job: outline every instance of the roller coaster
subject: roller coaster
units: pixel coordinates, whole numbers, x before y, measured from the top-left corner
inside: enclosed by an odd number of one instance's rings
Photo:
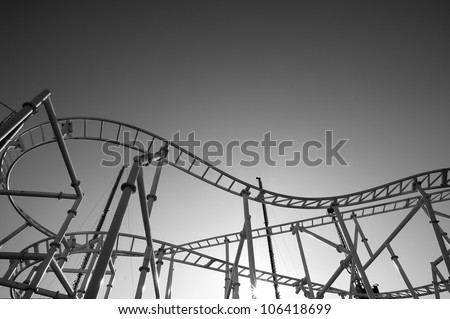
[[[10,298],[108,298],[114,286],[117,261],[123,258],[137,258],[143,261],[134,295],[128,298],[142,298],[147,279],[151,277],[155,298],[172,298],[173,266],[178,263],[224,275],[224,298],[240,298],[240,281],[248,281],[253,292],[262,281],[292,289],[301,298],[321,299],[330,296],[352,299],[447,298],[450,291],[450,239],[441,221],[449,221],[450,213],[437,209],[450,200],[450,167],[417,174],[365,190],[344,195],[312,198],[282,194],[263,188],[261,183],[257,186],[237,178],[172,142],[143,129],[117,121],[90,117],[57,118],[50,97],[50,91],[44,90],[18,111],[11,113],[0,125],[1,166],[0,171],[1,195],[7,196],[13,208],[24,219],[24,224],[0,239],[0,259],[9,261],[9,265],[1,271],[0,285],[9,288]],[[185,243],[172,243],[153,238],[149,218],[156,200],[161,171],[171,166],[242,201],[242,230]],[[124,183],[118,188],[126,168],[120,170],[96,229],[89,231],[68,232],[69,227],[79,212],[84,194],[66,144],[69,140],[74,142],[95,141],[129,149],[136,153]],[[33,150],[55,142],[61,155],[72,192],[48,192],[10,188],[10,181],[19,162],[24,158],[33,154]],[[429,221],[421,227],[428,228],[433,235],[435,258],[424,261],[429,263],[428,281],[420,283],[410,276],[393,243],[396,238],[419,212]],[[290,236],[298,247],[298,266],[304,276],[278,273],[273,266],[270,270],[259,269],[255,261],[254,243],[259,240],[274,238],[278,236]],[[31,213],[22,208],[17,199],[22,197],[64,201],[73,203],[58,231],[54,232],[34,218]],[[252,227],[252,214],[249,208],[250,202],[291,210],[315,212],[314,216],[274,225],[267,224],[258,228]],[[311,262],[305,242],[305,235],[332,249],[342,258],[339,263],[325,262],[332,275],[318,283],[311,274]],[[400,213],[403,218],[376,248],[366,237],[362,221]],[[380,259],[387,256],[397,269],[403,284],[396,290],[384,291],[382,281],[377,286],[370,275]],[[145,236],[119,232],[133,193],[137,193]],[[44,238],[15,251],[4,251],[1,247],[13,241],[28,228],[36,229]],[[43,107],[50,121],[23,130],[24,123]],[[108,229],[102,230],[105,214],[112,209],[111,202],[117,191],[120,196]],[[145,191],[144,174],[145,169],[154,170],[150,191]],[[61,289],[51,289],[43,284],[45,276],[55,277]],[[168,262],[166,290],[162,292],[161,271],[164,261]],[[211,247],[224,248],[221,257],[209,254]],[[333,229],[332,236],[323,236],[319,230],[327,226]],[[347,277],[347,286],[336,285],[337,278]],[[78,266],[70,260],[83,255],[82,263]],[[104,295],[100,297],[100,286],[107,281]],[[122,138],[125,131],[133,137],[129,141]],[[234,256],[230,257],[231,245],[237,248]],[[150,141],[147,145],[139,141]]]

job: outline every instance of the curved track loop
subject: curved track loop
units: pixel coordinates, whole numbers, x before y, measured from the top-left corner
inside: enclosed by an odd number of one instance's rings
[[[242,196],[242,190],[248,190],[250,194],[249,199],[270,205],[298,209],[325,209],[333,205],[339,205],[344,220],[364,217],[393,212],[414,207],[419,200],[417,185],[428,194],[431,204],[450,200],[450,167],[418,174],[365,190],[344,195],[313,198],[287,195],[260,188],[237,178],[223,171],[177,145],[143,129],[120,122],[97,118],[79,117],[58,119],[65,140],[90,140],[104,142],[129,148],[141,154],[152,153],[167,142],[169,154],[165,162],[213,186],[238,196]],[[176,252],[174,261],[217,271],[224,272],[227,262],[198,252],[202,248],[223,245],[225,241],[236,242],[241,238],[240,232],[219,236],[179,245],[153,240],[164,253],[164,259],[171,259],[172,252]],[[9,183],[14,167],[25,154],[41,146],[56,142],[49,122],[32,127],[21,134],[9,144],[0,159],[0,182],[5,190],[9,190]],[[45,255],[54,234],[44,226],[38,223],[19,207],[13,196],[9,194],[9,199],[16,210],[26,221],[30,225],[44,233],[48,238],[29,246],[15,256],[17,260],[9,271],[12,278],[17,278],[20,274],[30,270]],[[328,214],[270,227],[270,233],[275,235],[290,232],[295,225],[303,229],[335,223]],[[93,232],[67,234],[61,249],[69,249],[68,254],[95,252],[89,239]],[[113,255],[118,256],[143,256],[144,251],[132,248],[139,241],[145,243],[145,238],[136,235],[120,234]],[[446,290],[445,282],[414,287],[415,296],[423,296]],[[407,289],[395,291],[384,292],[376,297],[383,298],[405,298],[412,297],[412,292]],[[277,275],[278,285],[298,286],[301,279],[281,275]],[[273,282],[272,273],[257,270],[257,280]],[[252,229],[254,238],[267,236],[269,228]],[[43,289],[42,295],[58,298],[70,297],[67,295],[49,292]],[[122,249],[119,245],[120,239],[126,237],[132,242],[131,246]],[[349,292],[330,287],[327,292],[345,296]],[[248,268],[239,266],[239,276],[249,277]],[[320,291],[324,285],[317,283],[312,283],[313,290]],[[77,238],[77,246],[69,248],[68,244],[72,238]],[[81,273],[80,269],[64,268],[64,272]],[[103,239],[104,233],[100,233],[99,240]],[[20,283],[16,288],[21,289]]]

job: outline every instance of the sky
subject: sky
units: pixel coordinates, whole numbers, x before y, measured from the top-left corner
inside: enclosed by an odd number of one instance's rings
[[[2,1],[0,8],[0,101],[15,109],[47,87],[58,117],[87,116],[117,120],[137,126],[169,139],[177,132],[185,139],[191,131],[202,144],[214,140],[225,145],[231,141],[262,141],[268,131],[276,141],[293,141],[289,156],[309,141],[325,142],[326,131],[333,131],[333,141],[348,140],[339,151],[348,165],[342,165],[336,160],[313,167],[301,162],[294,166],[285,166],[286,156],[272,154],[276,164],[271,166],[263,162],[249,168],[238,163],[245,156],[236,151],[232,154],[233,164],[218,167],[247,182],[257,184],[255,177],[262,177],[265,188],[282,193],[301,196],[331,196],[362,190],[425,171],[448,167],[450,127],[448,123],[450,54],[450,4],[444,1],[110,1]],[[205,184],[171,167],[164,167],[151,220],[153,237],[177,244],[241,230],[243,222],[242,200]],[[120,167],[104,168],[99,164],[105,157],[98,142],[67,143],[86,197],[71,230],[93,229],[111,184]],[[11,182],[17,189],[70,190],[70,183],[56,150],[49,146],[30,153],[15,170]],[[174,298],[199,298],[206,295],[217,298],[223,295],[223,275],[176,265],[174,284]],[[33,210],[32,217],[56,232],[64,217],[64,203],[22,199],[21,205]],[[294,236],[275,238],[279,266],[286,274],[300,277],[304,276]],[[320,281],[336,269],[322,266],[343,259],[335,251],[310,245],[314,281]],[[113,297],[130,299],[136,286],[125,284],[137,280],[140,260],[121,261],[122,272],[117,281],[124,285]],[[405,240],[425,251],[435,243],[426,239],[430,229],[423,216],[416,219]],[[1,198],[2,213],[0,227],[1,238],[23,222],[5,198]],[[310,212],[269,207],[270,224],[301,219],[324,211]],[[404,257],[417,285],[430,282],[429,262],[433,257],[420,258],[427,272],[423,274],[416,256]],[[375,241],[393,229],[400,216],[364,222]],[[143,235],[135,197],[121,230]],[[1,249],[19,249],[43,237],[38,232],[28,231]],[[264,241],[257,241],[257,267],[269,269]],[[256,203],[250,203],[255,226],[262,226],[261,207]],[[27,127],[48,120],[42,111],[26,123]],[[337,242],[334,228],[324,228],[323,233]],[[324,149],[313,149],[311,159],[324,157]],[[404,283],[380,278],[380,285],[394,282],[403,289]],[[146,186],[150,186],[153,170],[146,170]],[[7,290],[0,288],[1,297],[7,295]],[[291,296],[292,289],[281,294]],[[9,113],[3,108],[2,118]]]

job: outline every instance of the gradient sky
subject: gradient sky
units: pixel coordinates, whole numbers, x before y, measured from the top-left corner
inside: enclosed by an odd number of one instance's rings
[[[421,172],[449,166],[448,126],[450,93],[450,3],[445,1],[105,1],[3,1],[0,5],[0,100],[16,109],[43,89],[50,89],[57,116],[95,116],[127,122],[169,139],[178,130],[182,137],[193,131],[202,142],[213,139],[226,143],[232,140],[261,140],[268,130],[276,140],[292,140],[298,151],[307,140],[324,141],[325,130],[333,130],[336,139],[349,139],[341,152],[349,166],[332,165],[283,167],[283,158],[277,158],[277,167],[271,167],[263,163],[251,168],[234,165],[223,169],[241,179],[256,184],[255,176],[262,177],[265,187],[273,191],[302,196],[322,196],[343,194],[368,188]],[[241,200],[207,186],[169,167],[163,174],[151,221],[155,238],[178,243],[240,230],[243,222]],[[102,157],[99,144],[69,145],[87,197],[72,230],[94,228],[95,218],[89,214],[114,177],[119,169],[101,169],[98,164]],[[22,189],[34,188],[53,190],[58,178],[65,179],[63,167],[50,149],[39,151],[18,169],[13,184]],[[191,276],[187,267],[176,266],[174,296],[180,298],[205,296],[204,290],[194,291],[183,286],[206,282],[209,275],[203,271]],[[280,247],[286,244],[281,263],[292,275],[303,276],[298,251],[288,251],[293,236],[276,240]],[[2,209],[0,228],[1,237],[22,222],[3,197],[0,202]],[[271,223],[301,219],[303,212],[270,208]],[[60,220],[53,217],[46,203],[41,203],[34,217],[55,230]],[[135,211],[124,222],[123,231],[144,234]],[[207,296],[222,297],[223,279],[221,274],[217,286]],[[377,234],[390,222],[375,222],[366,224]],[[418,223],[410,234],[414,239],[428,223]],[[26,125],[46,121],[45,113],[41,112]],[[431,274],[426,273],[423,278],[416,278],[419,284],[429,283]],[[124,266],[136,270],[141,261],[134,261]],[[255,215],[261,214],[259,205],[251,204]],[[262,226],[261,217],[254,217],[256,226]],[[417,245],[427,247],[426,241],[417,240]],[[31,241],[39,239],[39,234],[32,234]],[[241,155],[234,153],[237,163]],[[132,275],[121,277],[125,281]]]

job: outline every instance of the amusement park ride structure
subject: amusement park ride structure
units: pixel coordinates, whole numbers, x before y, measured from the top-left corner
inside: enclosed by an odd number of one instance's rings
[[[0,260],[9,260],[9,266],[0,272],[0,286],[9,287],[11,298],[47,297],[52,298],[108,298],[117,272],[115,265],[118,258],[138,257],[142,259],[135,295],[128,297],[142,298],[147,276],[151,275],[155,298],[171,298],[174,263],[179,263],[224,274],[224,298],[239,298],[239,280],[249,278],[252,292],[263,281],[274,284],[276,298],[280,297],[278,286],[287,286],[308,298],[324,298],[325,294],[332,294],[345,298],[366,299],[417,298],[427,296],[438,298],[445,297],[450,291],[450,238],[438,220],[450,219],[450,214],[436,210],[437,204],[450,200],[450,167],[418,174],[366,190],[345,195],[316,198],[285,195],[264,189],[261,182],[256,186],[236,178],[177,145],[143,129],[120,122],[98,118],[78,117],[57,119],[50,98],[50,91],[44,90],[19,111],[11,113],[0,125],[1,164],[0,181],[2,187],[0,194],[8,197],[13,207],[24,220],[24,224],[0,239]],[[166,242],[153,238],[149,218],[156,200],[161,171],[166,163],[210,185],[241,198],[243,207],[242,229],[236,232],[181,244]],[[94,231],[68,232],[69,226],[78,213],[84,194],[66,145],[68,140],[79,141],[87,140],[111,143],[134,151],[138,154],[134,159],[125,182],[119,186],[125,167],[120,170],[102,215]],[[16,164],[32,150],[51,143],[56,143],[63,159],[73,192],[49,192],[11,189],[9,181]],[[438,255],[431,262],[430,281],[414,286],[391,243],[420,210],[425,214],[431,226]],[[34,219],[17,203],[16,198],[25,196],[68,201],[74,201],[56,234]],[[314,282],[310,274],[307,256],[302,238],[306,234],[344,255],[340,263],[332,267],[333,273],[325,282]],[[271,238],[283,234],[293,234],[296,240],[304,274],[303,278],[276,272],[274,255]],[[265,218],[265,226],[261,228],[252,227],[249,201],[260,203],[266,215],[266,206],[323,212],[316,216],[271,226]],[[384,214],[388,215],[400,211],[408,213],[376,249],[370,245],[359,220]],[[406,287],[390,291],[380,291],[369,276],[369,272],[382,253],[388,253]],[[133,193],[138,195],[145,236],[121,233],[120,228]],[[30,227],[37,230],[45,237],[18,251],[3,251],[1,247]],[[259,270],[255,263],[254,240],[267,238],[272,271]],[[50,121],[22,131],[23,123],[44,107]],[[118,190],[121,194],[108,230],[102,230],[104,220],[111,207],[111,200]],[[336,230],[339,240],[335,242],[320,235],[314,229],[332,225]],[[64,291],[56,291],[42,285],[44,277],[50,274],[56,277]],[[144,183],[144,171],[150,165],[155,171],[150,191],[146,191]],[[163,259],[169,262],[166,289],[164,295],[160,284]],[[224,246],[224,256],[220,258],[201,252],[206,248]],[[334,287],[336,280],[347,271],[349,275],[348,289]],[[81,265],[74,268],[68,261],[75,256],[83,256]],[[132,141],[125,141],[119,137],[125,130],[133,133]],[[131,244],[125,248],[117,244],[123,238],[127,238]],[[238,244],[234,260],[230,256],[231,244]],[[108,279],[104,296],[100,296],[100,284]],[[139,140],[152,141],[144,149]],[[244,263],[240,257],[245,250],[248,260]],[[69,283],[68,274],[77,276],[73,283]],[[362,240],[363,248],[358,247],[357,242]],[[106,129],[114,134],[106,136]]]

